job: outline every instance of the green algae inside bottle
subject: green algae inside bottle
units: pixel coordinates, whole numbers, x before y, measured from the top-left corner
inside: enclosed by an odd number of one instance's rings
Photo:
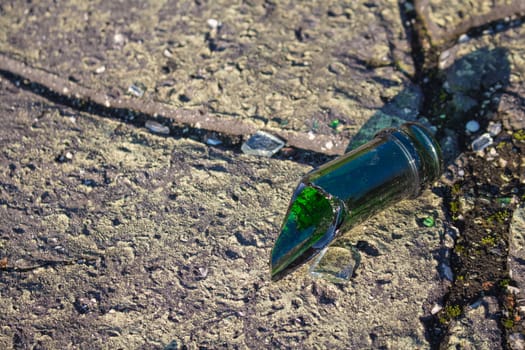
[[[271,258],[272,272],[272,277],[277,277],[282,270],[286,268],[291,268],[295,265],[299,266],[303,261],[299,258],[305,255],[304,253],[310,250],[317,250],[325,246],[327,242],[332,239],[336,229],[341,220],[341,204],[319,189],[312,186],[301,183],[296,190],[295,194],[284,221],[281,233],[273,249]]]

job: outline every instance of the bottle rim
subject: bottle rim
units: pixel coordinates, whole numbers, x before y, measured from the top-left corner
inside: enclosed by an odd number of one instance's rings
[[[378,133],[375,137],[393,138],[405,154],[409,160],[414,178],[414,197],[418,195],[426,187],[438,179],[441,175],[443,171],[443,163],[441,150],[438,143],[427,128],[418,123],[410,122],[402,125],[398,128],[393,128],[384,130]]]

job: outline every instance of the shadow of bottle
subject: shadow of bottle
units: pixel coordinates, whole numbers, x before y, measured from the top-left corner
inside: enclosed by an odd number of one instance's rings
[[[389,127],[397,127],[406,122],[413,121],[419,122],[434,131],[442,147],[445,164],[449,164],[463,151],[467,150],[473,137],[483,132],[497,109],[501,93],[505,90],[509,83],[510,67],[507,50],[503,48],[481,48],[454,61],[451,66],[441,71],[434,77],[428,77],[424,89],[413,85],[406,88],[372,116],[360,129],[351,141],[347,149],[349,151],[371,140],[379,130]],[[470,120],[476,120],[480,126],[479,131],[470,135],[465,134],[465,123]],[[428,95],[423,97],[423,90]]]

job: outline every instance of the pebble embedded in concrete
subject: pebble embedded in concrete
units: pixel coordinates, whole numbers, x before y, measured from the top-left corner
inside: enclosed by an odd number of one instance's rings
[[[495,122],[490,122],[488,128],[487,126],[487,130],[492,137],[496,136],[500,133],[502,129],[502,125],[500,122],[494,123]]]

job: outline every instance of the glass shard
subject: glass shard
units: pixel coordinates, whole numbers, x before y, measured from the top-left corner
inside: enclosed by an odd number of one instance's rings
[[[161,124],[155,121],[149,120],[145,122],[145,127],[149,130],[154,133],[166,135],[169,135],[170,131],[169,127]]]
[[[473,151],[477,152],[482,150],[489,146],[493,143],[493,139],[489,133],[484,133],[473,141],[471,145]]]
[[[344,284],[348,282],[359,265],[360,261],[360,253],[348,242],[339,241],[334,245],[332,245],[324,249],[315,260],[310,269],[310,273],[313,277],[325,279],[334,283]]]
[[[422,222],[424,226],[429,227],[433,227],[435,224],[435,219],[431,216],[427,216],[429,217],[424,218]]]
[[[254,155],[259,156],[270,157],[279,151],[285,144],[282,140],[273,135],[270,134],[263,131],[258,131],[253,135],[242,145],[241,150],[246,154]]]
[[[129,86],[127,91],[128,93],[129,94],[135,96],[139,98],[143,96],[145,91],[145,87],[143,84],[139,83],[134,83]]]

